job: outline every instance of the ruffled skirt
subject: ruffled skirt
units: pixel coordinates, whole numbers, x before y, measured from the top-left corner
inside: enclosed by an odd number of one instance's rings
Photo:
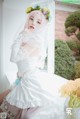
[[[58,106],[58,104],[56,105],[57,104],[50,106],[52,105],[48,105],[40,107],[39,106],[35,107],[28,108],[24,109],[21,109],[15,106],[11,105],[5,100],[4,100],[1,106],[0,105],[0,109],[3,111],[3,115],[4,113],[7,115],[4,115],[6,119],[65,119],[64,115],[65,116],[62,100]],[[59,99],[58,101],[60,101]]]
[[[49,74],[45,72],[39,71],[38,69],[38,71],[30,73],[26,73],[19,83],[18,84],[7,96],[3,102],[1,106],[1,109],[8,114],[8,119],[45,119],[43,118],[48,119],[64,119],[64,106],[65,98],[60,97],[60,95],[59,90],[62,85],[67,82],[67,80],[61,77],[54,74],[54,75]],[[5,108],[6,106],[6,110]]]
[[[38,71],[33,72],[29,74],[28,72],[28,74],[26,73],[23,78],[22,78],[20,83],[10,92],[6,98],[6,101],[12,105],[13,105],[19,108],[23,109],[33,107],[40,106],[53,105],[58,102],[55,102],[55,98],[59,97],[60,93],[59,95],[59,89],[61,84],[62,86],[62,82],[60,85],[60,79],[55,79],[56,77],[52,75],[49,75],[48,73],[40,71],[41,70],[36,70]],[[63,83],[66,82],[65,78],[63,82]]]

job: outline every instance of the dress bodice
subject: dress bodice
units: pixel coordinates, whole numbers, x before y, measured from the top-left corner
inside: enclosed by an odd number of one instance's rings
[[[36,65],[38,60],[37,58],[27,58],[23,60],[17,62],[18,72],[22,73],[32,71],[36,69]]]
[[[43,57],[47,56],[46,55],[46,50],[44,46],[44,41],[43,37],[42,37],[38,34],[32,34],[24,32],[20,34],[19,35],[19,36],[15,41],[12,46],[11,58],[10,59],[11,61],[17,63],[19,68],[23,63],[23,66],[22,67],[27,64],[27,66],[30,66],[33,65],[31,66],[35,65],[35,61],[36,62],[38,58]],[[22,44],[22,43],[26,43],[28,47],[25,49],[22,47],[21,48]]]

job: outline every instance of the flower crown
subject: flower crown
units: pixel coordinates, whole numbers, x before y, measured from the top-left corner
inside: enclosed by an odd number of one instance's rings
[[[47,20],[49,20],[50,16],[50,12],[48,8],[44,7],[45,8],[40,8],[40,6],[36,6],[35,8],[31,7],[28,7],[26,10],[26,12],[27,14],[35,10],[39,10],[43,13]]]

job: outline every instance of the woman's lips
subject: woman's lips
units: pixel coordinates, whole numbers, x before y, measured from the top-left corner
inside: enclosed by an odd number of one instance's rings
[[[30,26],[31,29],[34,29],[34,26]]]

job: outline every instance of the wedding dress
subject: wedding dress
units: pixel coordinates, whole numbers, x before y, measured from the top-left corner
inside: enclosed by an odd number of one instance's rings
[[[18,38],[17,38],[12,46],[11,61],[17,64],[18,70],[19,73],[23,75],[22,76],[20,80],[20,83],[13,88],[11,92],[7,95],[6,100],[9,104],[17,107],[24,110],[29,108],[33,108],[40,107],[34,114],[30,119],[38,119],[39,116],[39,119],[45,119],[43,118],[50,119],[64,119],[64,106],[65,98],[60,97],[59,88],[60,90],[61,85],[62,85],[67,82],[67,80],[61,77],[54,74],[50,74],[46,71],[42,70],[39,69],[38,66],[39,61],[44,54],[45,57],[46,52],[44,46],[44,39],[38,33],[34,32],[35,33],[30,33],[29,31],[25,31],[21,33],[20,33]],[[24,49],[20,47],[23,42],[26,42],[29,47],[31,50]]]

